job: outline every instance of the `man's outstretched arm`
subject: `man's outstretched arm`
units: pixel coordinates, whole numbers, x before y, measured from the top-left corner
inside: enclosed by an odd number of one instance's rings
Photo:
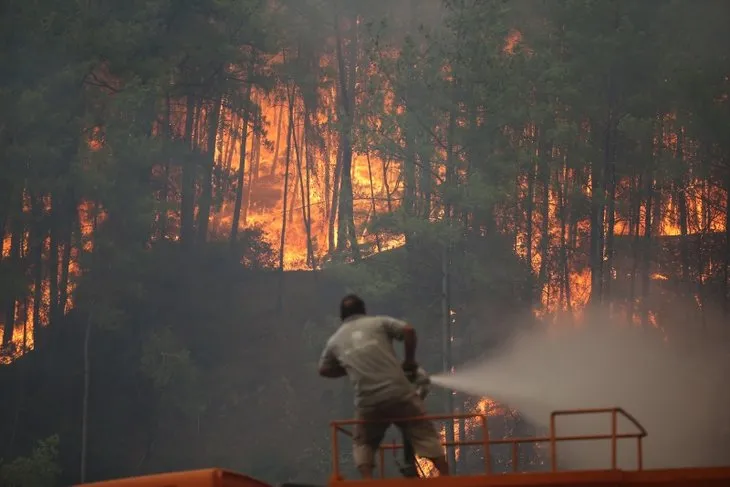
[[[323,352],[319,364],[319,375],[326,378],[339,378],[347,375],[346,371],[342,366],[334,355],[329,346],[327,346]]]

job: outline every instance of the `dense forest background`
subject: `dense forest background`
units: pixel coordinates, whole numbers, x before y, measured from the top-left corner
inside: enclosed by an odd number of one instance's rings
[[[6,485],[40,487],[218,465],[272,481],[326,479],[330,466],[328,420],[352,415],[347,384],[321,380],[315,373],[320,346],[337,325],[337,301],[347,289],[361,293],[372,310],[408,318],[421,333],[419,359],[430,371],[443,370],[492,350],[521,326],[581,326],[595,313],[608,314],[616,326],[634,326],[667,342],[701,336],[727,340],[730,317],[730,4],[722,0],[367,0],[93,0],[73,2],[6,0],[0,7],[0,339],[0,477]],[[433,395],[429,407],[491,414],[493,437],[530,433],[518,414],[486,399]],[[520,469],[540,468],[540,450],[521,452]],[[444,429],[446,437],[471,435],[474,424],[466,422]],[[495,454],[494,463],[511,469],[509,452]],[[469,469],[469,456],[451,452],[461,470]]]

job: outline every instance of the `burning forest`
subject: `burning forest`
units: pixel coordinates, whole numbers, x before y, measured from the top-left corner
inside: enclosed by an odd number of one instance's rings
[[[443,372],[499,346],[518,326],[581,327],[599,315],[618,327],[636,327],[668,343],[697,335],[725,341],[730,317],[730,60],[726,51],[729,8],[724,2],[654,1],[372,1],[270,0],[33,4],[12,0],[2,16],[0,154],[0,389],[0,459],[49,453],[47,486],[217,463],[278,480],[325,475],[329,454],[323,438],[327,420],[352,415],[349,392],[334,385],[315,386],[317,354],[336,325],[336,302],[347,289],[359,292],[380,311],[406,317],[423,337],[421,362]],[[518,412],[487,399],[451,395],[430,399],[433,408],[485,413],[502,421],[499,434],[525,434]],[[448,442],[474,434],[479,426],[464,420],[441,428]],[[541,468],[539,446],[520,456],[522,465]],[[451,450],[451,461],[467,470],[470,458],[459,448]],[[302,435],[284,448],[282,437]]]

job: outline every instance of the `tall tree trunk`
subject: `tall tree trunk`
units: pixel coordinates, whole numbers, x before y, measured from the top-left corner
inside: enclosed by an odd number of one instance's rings
[[[292,187],[292,191],[290,205],[288,213],[289,223],[290,225],[293,224],[295,212],[298,204],[298,200],[297,183],[301,167],[297,164],[296,169],[297,173],[295,181]],[[295,152],[295,157],[297,157],[297,141],[302,139],[298,135],[298,130],[295,124],[293,135],[293,140]],[[296,92],[294,102],[296,105]]]
[[[232,220],[230,238],[231,247],[235,246],[239,229],[240,223],[244,192],[245,168],[249,121],[251,108],[250,106],[252,87],[250,82],[246,88],[245,103],[243,109],[242,120],[242,131],[237,179],[236,195]]]
[[[255,155],[253,158],[252,170],[253,182],[257,181],[260,174],[261,150],[262,142],[263,120],[261,105],[263,101],[263,96],[261,96],[259,102],[256,106],[256,130],[254,134],[253,147],[252,149]],[[248,207],[250,208],[250,197],[249,199],[249,203]]]
[[[549,280],[548,269],[550,242],[550,207],[549,203],[550,181],[550,157],[551,149],[549,144],[544,140],[543,133],[543,128],[541,127],[538,134],[539,139],[539,176],[542,193],[541,209],[542,213],[540,233],[541,233],[540,248],[541,260],[538,278],[538,284],[542,290],[544,288],[551,289],[547,285]]]
[[[560,171],[562,175],[556,175],[556,182],[558,206],[558,215],[560,226],[560,237],[561,283],[560,285],[564,301],[564,308],[567,312],[568,317],[572,317],[572,301],[570,285],[570,274],[566,234],[567,228],[567,206],[565,193],[567,193],[566,183],[567,179],[567,164],[564,160]]]
[[[258,176],[258,167],[260,160],[261,130],[262,130],[261,121],[261,113],[260,106],[254,101],[254,107],[255,113],[252,126],[253,138],[251,146],[251,153],[249,158],[248,185],[244,187],[243,210],[243,222],[247,225],[249,211],[251,206],[251,196],[254,184]]]
[[[209,106],[206,116],[208,124],[207,138],[207,142],[206,146],[207,152],[206,156],[207,162],[204,169],[201,195],[198,214],[198,241],[200,245],[204,244],[207,240],[211,208],[213,200],[213,173],[216,163],[216,149],[217,137],[219,130],[220,114],[222,98],[219,94]]]
[[[50,228],[48,266],[49,292],[49,314],[48,318],[50,327],[57,322],[59,315],[59,298],[58,294],[59,282],[59,269],[61,260],[59,244],[61,223],[60,220],[66,218],[64,214],[61,210],[62,205],[60,197],[52,195],[51,200]]]
[[[312,232],[311,199],[311,177],[312,169],[316,164],[314,155],[313,142],[313,130],[311,120],[311,113],[305,106],[305,112],[304,116],[305,124],[305,140],[304,144],[305,154],[305,164],[306,200],[305,204],[306,212],[306,217],[308,224],[307,232],[308,243],[311,248],[311,265],[312,269],[316,269],[316,258],[314,246],[315,241]]]
[[[628,310],[627,315],[629,324],[633,324],[634,317],[636,312],[636,286],[638,279],[638,274],[640,258],[641,244],[641,234],[640,230],[641,224],[641,214],[643,187],[643,178],[641,174],[636,177],[632,178],[636,181],[634,194],[635,202],[634,210],[635,218],[633,234],[632,254],[632,267],[630,285]]]
[[[313,253],[311,229],[311,223],[308,217],[307,212],[304,178],[302,172],[302,156],[295,132],[293,140],[297,165],[298,180],[300,192],[302,215],[306,238],[307,240],[306,245],[307,253],[306,262],[308,266],[312,267],[313,261]]]
[[[373,182],[372,167],[370,157],[370,153],[366,151],[366,158],[368,166],[369,183],[371,196],[371,213],[373,218],[377,218],[377,214],[375,198]],[[376,247],[379,253],[382,251],[380,238],[379,234],[376,230],[375,234],[376,242]]]
[[[647,176],[645,190],[646,198],[645,227],[643,249],[644,254],[642,260],[642,294],[641,321],[643,326],[649,325],[649,309],[650,277],[652,254],[652,241],[653,227],[657,222],[653,221],[654,188],[654,181],[653,170],[650,168]]]
[[[276,125],[276,132],[274,152],[270,170],[270,175],[274,175],[276,171],[278,165],[278,161],[280,144],[282,123],[284,111],[284,102],[279,107]]]
[[[196,159],[196,150],[193,141],[193,131],[195,124],[195,116],[197,101],[194,96],[188,94],[186,108],[186,117],[184,138],[187,148],[190,152],[186,154],[182,171],[181,206],[181,221],[180,238],[184,246],[189,248],[193,247],[195,234],[194,227],[195,191],[196,168],[197,164]]]
[[[228,149],[226,153],[225,164],[225,170],[228,174],[231,170],[233,159],[235,152],[235,148],[238,142],[241,131],[242,117],[234,113],[231,114],[232,120],[231,133],[229,138]],[[230,188],[230,184],[228,184],[228,179],[224,179],[226,182],[224,187],[227,192]]]
[[[391,192],[388,180],[388,170],[389,164],[384,158],[382,165],[383,182],[385,193],[387,208],[389,213],[392,213],[393,211]]]
[[[71,251],[74,244],[74,234],[76,235],[79,242],[81,241],[81,233],[78,227],[79,222],[79,218],[76,206],[73,197],[69,193],[68,199],[63,203],[67,211],[65,219],[63,242],[63,253],[61,259],[61,275],[59,284],[58,301],[59,316],[65,315],[68,298],[68,292],[69,276],[71,260]],[[73,231],[76,226],[76,232]]]
[[[170,189],[170,159],[166,156],[163,166],[163,185],[160,196],[160,208],[158,216],[158,229],[157,234],[159,239],[163,240],[167,237],[168,227],[168,207],[167,207]],[[173,137],[171,129],[171,102],[169,93],[166,93],[165,108],[161,131],[163,139],[166,143],[172,141]]]
[[[606,171],[607,202],[606,215],[607,219],[606,234],[606,261],[605,265],[606,271],[604,277],[604,284],[603,299],[607,302],[612,303],[611,294],[612,283],[614,278],[614,259],[615,225],[616,221],[615,216],[616,186],[615,161],[612,155],[607,164]]]
[[[289,105],[287,140],[285,162],[285,167],[283,188],[282,221],[279,254],[279,274],[280,272],[278,299],[278,310],[282,312],[283,308],[284,264],[285,250],[287,210],[287,199],[288,191],[292,141],[294,129],[294,109],[293,96],[291,93],[291,87],[287,85],[287,90]]]
[[[596,305],[600,304],[602,292],[603,250],[603,222],[604,206],[603,202],[604,198],[602,179],[603,164],[596,161],[592,162],[591,179],[591,189],[592,193],[590,207],[590,255],[591,285],[590,302]]]
[[[8,292],[6,297],[5,318],[5,325],[2,340],[2,347],[8,346],[11,343],[16,322],[15,316],[16,306],[18,299],[17,293],[12,291],[18,287],[14,280],[22,278],[21,259],[21,252],[23,231],[22,214],[22,193],[18,193],[12,198],[13,204],[9,218],[10,224],[11,239],[9,256],[10,262],[9,264],[11,271],[9,275],[12,280],[11,292]]]
[[[686,176],[682,175],[676,182],[673,198],[677,206],[680,231],[680,256],[682,269],[681,278],[681,294],[687,294],[690,280],[690,269],[688,239],[688,216],[686,196],[687,187],[686,180]],[[676,157],[684,163],[684,135],[683,130],[679,130],[677,134],[677,142]]]
[[[533,254],[532,243],[534,236],[533,226],[535,182],[536,176],[536,164],[531,161],[527,177],[527,197],[525,202],[526,208],[526,219],[525,223],[526,227],[526,233],[524,242],[526,259],[530,270],[530,280],[534,282],[532,277],[534,272],[533,265]]]
[[[340,32],[339,17],[336,12],[335,17],[336,49],[340,96],[341,129],[340,136],[340,144],[342,148],[342,167],[340,195],[338,209],[339,216],[338,221],[338,240],[337,251],[345,251],[345,245],[349,243],[351,253],[356,262],[360,257],[354,222],[353,207],[352,166],[353,153],[352,148],[352,134],[354,114],[354,100],[348,86],[353,80],[348,78],[342,46],[343,41]],[[350,40],[351,58],[352,68],[356,61],[357,39],[357,23],[353,21],[351,26],[352,36]]]
[[[43,229],[43,199],[38,195],[33,195],[31,199],[31,210],[33,218],[30,241],[31,251],[31,264],[33,271],[33,287],[34,291],[33,296],[32,323],[31,337],[35,347],[37,343],[37,338],[42,334],[41,327],[42,285],[43,287],[43,250],[45,237],[45,233]],[[25,349],[22,353],[26,353]]]

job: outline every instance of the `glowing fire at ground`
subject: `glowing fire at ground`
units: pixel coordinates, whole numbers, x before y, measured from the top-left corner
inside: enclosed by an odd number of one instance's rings
[[[504,415],[510,412],[515,413],[516,411],[507,409],[490,399],[486,398],[481,398],[472,411],[475,414],[482,414],[488,417]],[[464,431],[467,438],[476,436],[483,426],[479,418],[470,418],[462,421],[464,421]],[[438,476],[438,472],[430,461],[424,458],[417,457],[417,462],[421,472],[421,477],[434,477]],[[453,425],[454,437],[455,443],[461,442],[459,421],[454,421]],[[454,456],[457,461],[461,458],[462,452],[462,447],[454,446]],[[442,425],[440,433],[441,441],[446,443],[446,425]]]

